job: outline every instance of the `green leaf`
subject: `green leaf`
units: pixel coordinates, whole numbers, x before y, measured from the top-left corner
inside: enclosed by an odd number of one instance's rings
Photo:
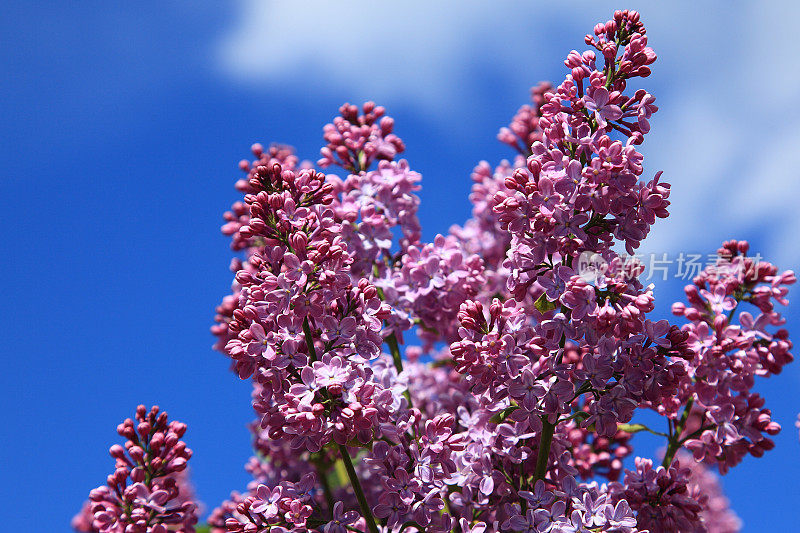
[[[515,410],[519,408],[517,405],[512,405],[501,411],[495,414],[489,421],[493,423],[498,424],[502,422]]]
[[[648,427],[642,424],[619,424],[617,429],[630,433],[636,433],[642,431],[649,431]]]
[[[646,431],[655,435],[666,437],[669,437],[664,433],[655,431],[643,424],[618,424],[618,429],[630,433],[636,433],[642,431]]]
[[[545,313],[556,308],[555,302],[552,302],[548,300],[544,292],[536,301],[534,305],[536,309],[540,311],[541,313]]]
[[[579,410],[573,414],[566,418],[561,421],[566,421],[572,419],[576,419],[579,423],[588,418],[591,416],[589,412]]]

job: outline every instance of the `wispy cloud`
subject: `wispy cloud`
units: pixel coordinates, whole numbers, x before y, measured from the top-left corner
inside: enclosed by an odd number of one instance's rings
[[[663,107],[644,148],[650,168],[660,168],[674,185],[674,217],[656,228],[646,248],[659,251],[696,250],[715,246],[720,240],[739,235],[757,237],[768,223],[770,234],[759,239],[764,252],[790,266],[800,265],[800,226],[795,220],[795,203],[800,193],[800,173],[792,155],[800,147],[799,112],[796,104],[800,79],[793,43],[800,6],[789,2],[770,8],[755,3],[741,4],[734,10],[729,2],[704,3],[702,9],[652,1],[641,6],[650,37],[661,58],[649,86]],[[304,2],[245,0],[240,3],[239,21],[218,45],[218,58],[223,71],[236,80],[282,87],[286,81],[317,80],[320,93],[335,87],[353,98],[414,105],[438,113],[446,120],[464,106],[480,108],[480,70],[489,71],[497,88],[530,84],[533,72],[551,72],[564,47],[580,47],[580,36],[598,20],[605,20],[613,8],[592,3],[536,6],[529,2],[437,1],[410,0],[400,4],[362,0],[337,2],[310,0]]]
[[[441,103],[469,96],[469,57],[496,62],[511,76],[514,71],[514,62],[519,60],[519,52],[506,50],[515,40],[508,34],[518,25],[513,19],[504,21],[509,11],[495,9],[490,2],[408,0],[400,4],[362,0],[338,2],[322,0],[264,2],[257,0],[241,1],[239,24],[220,42],[219,57],[223,69],[238,80],[274,84],[290,79],[317,79],[322,90],[333,85],[343,88],[355,99],[379,99],[385,102],[409,101],[434,108],[441,108]],[[531,33],[520,32],[527,45]]]

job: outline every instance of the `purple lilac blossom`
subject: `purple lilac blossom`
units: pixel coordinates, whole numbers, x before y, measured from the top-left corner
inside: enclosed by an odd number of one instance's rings
[[[618,11],[584,40],[590,51],[568,53],[561,84],[541,83],[497,138],[517,153],[494,166],[482,160],[472,172],[472,218],[427,242],[423,239],[418,215],[422,175],[398,155],[406,150],[383,106],[345,104],[325,130],[318,167],[299,159],[291,147],[252,145],[253,160],[238,164],[246,176],[235,184],[244,196],[224,216],[223,233],[231,238],[233,285],[215,312],[215,348],[227,356],[237,377],[251,381],[254,420],[250,427],[254,454],[245,467],[253,481],[212,511],[206,522],[213,533],[322,532],[586,532],[737,531],[740,527],[710,467],[724,473],[748,455],[759,457],[775,445],[770,437],[781,429],[753,387],[757,378],[777,374],[794,358],[778,305],[784,305],[794,274],[748,256],[748,243],[728,240],[717,252],[719,258],[686,287],[687,302],[671,307],[684,325],[654,319],[655,289],[640,282],[643,265],[620,252],[634,253],[657,220],[669,216],[671,185],[644,170],[641,149],[658,107],[643,83],[656,59],[637,11]],[[149,439],[150,445],[112,448],[119,470],[74,520],[78,531],[127,532],[191,531],[196,509],[177,479],[189,452],[175,437],[167,439],[178,451],[166,471],[142,477],[139,465],[154,449],[149,427],[134,431],[131,421],[123,436]],[[646,430],[664,436],[667,448],[661,465],[633,453],[636,433]],[[583,254],[602,259],[608,267],[586,280],[577,263]],[[664,431],[635,423],[634,416],[644,408],[662,416]],[[405,345],[413,330],[422,346]],[[185,426],[165,431],[181,436]]]

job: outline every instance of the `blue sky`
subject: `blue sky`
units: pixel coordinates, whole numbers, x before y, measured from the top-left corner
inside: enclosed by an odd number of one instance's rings
[[[481,158],[493,162],[511,155],[493,136],[527,98],[528,87],[541,79],[559,80],[565,75],[562,60],[571,48],[583,49],[583,35],[621,6],[640,9],[659,60],[646,86],[662,106],[644,148],[647,173],[663,170],[674,188],[673,217],[654,228],[648,252],[711,252],[727,237],[749,238],[758,252],[795,271],[800,263],[800,238],[794,208],[800,185],[794,154],[800,141],[796,103],[800,84],[793,42],[799,7],[788,3],[715,2],[706,4],[637,2],[630,6],[592,2],[557,8],[536,2],[404,2],[402,10],[364,2],[229,2],[175,1],[143,4],[14,2],[0,20],[0,200],[3,216],[0,268],[4,297],[4,371],[0,373],[0,405],[5,413],[0,430],[0,501],[4,501],[6,528],[37,532],[69,531],[68,522],[91,488],[101,484],[113,465],[106,449],[118,439],[113,428],[140,403],[157,403],[188,425],[194,476],[202,500],[211,507],[248,480],[242,467],[250,452],[245,424],[251,419],[248,386],[228,373],[225,359],[210,349],[213,308],[230,286],[229,247],[219,232],[221,214],[235,198],[236,164],[253,141],[293,143],[303,157],[317,158],[322,128],[342,102],[372,99],[387,106],[407,147],[406,157],[424,177],[421,217],[427,239],[468,217],[469,171]],[[800,406],[800,366],[790,366],[783,374],[758,385],[784,430],[776,439],[777,448],[761,459],[749,458],[723,480],[746,531],[773,530],[787,523],[800,493],[800,447],[793,423]],[[663,315],[681,292],[682,282],[671,280],[657,288],[657,303]],[[800,311],[787,313],[793,334]],[[642,454],[650,453],[654,441],[643,438]]]

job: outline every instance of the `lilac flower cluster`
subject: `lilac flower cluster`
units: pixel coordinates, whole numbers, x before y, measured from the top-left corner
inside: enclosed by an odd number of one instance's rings
[[[405,160],[397,161],[381,160],[377,169],[361,174],[350,174],[343,182],[332,175],[330,180],[335,186],[334,192],[336,196],[333,206],[337,218],[342,220],[342,234],[356,262],[352,266],[354,276],[371,277],[375,266],[383,266],[394,261],[394,253],[406,251],[408,246],[418,243],[421,236],[421,228],[417,215],[420,200],[414,193],[420,189],[421,174],[411,170]],[[402,237],[398,250],[391,250],[395,240],[391,230],[397,226],[401,231]]]
[[[678,397],[685,406],[681,439],[697,460],[717,463],[721,472],[739,463],[747,453],[758,457],[775,446],[767,435],[775,435],[781,427],[771,419],[771,411],[764,407],[764,399],[752,391],[756,376],[768,376],[780,373],[783,366],[793,360],[787,330],[779,327],[786,323],[774,304],[786,305],[787,286],[797,281],[792,271],[780,273],[774,265],[747,257],[748,243],[741,241],[727,241],[718,251],[719,258],[716,264],[707,268],[685,290],[689,304],[675,303],[672,310],[675,315],[684,317],[690,322],[681,329],[688,334],[689,355],[686,360],[687,371],[681,384]],[[741,310],[743,302],[750,310]]]
[[[739,531],[742,523],[729,507],[729,502],[722,492],[718,479],[700,462],[696,462],[689,453],[680,452],[677,458],[669,467],[654,466],[651,460],[637,458],[634,471],[627,471],[624,483],[612,483],[610,488],[613,498],[619,501],[625,501],[636,511],[639,527],[645,527],[652,533],[667,533],[675,531],[719,533],[730,533]]]
[[[274,163],[271,167],[260,165],[251,168],[249,184],[253,191],[244,197],[250,213],[248,223],[240,228],[238,234],[264,243],[247,258],[247,266],[236,273],[239,290],[237,307],[227,325],[227,332],[239,332],[226,343],[225,350],[235,361],[236,370],[242,378],[253,377],[260,386],[261,396],[254,404],[272,438],[290,435],[295,448],[317,451],[334,439],[341,445],[355,438],[367,443],[379,434],[374,431],[398,405],[397,396],[376,382],[366,362],[379,356],[381,321],[389,316],[388,307],[379,300],[377,289],[363,277],[356,283],[349,274],[352,258],[341,235],[341,222],[329,206],[333,201],[333,187],[324,176],[311,169],[296,170]]]
[[[748,243],[729,240],[718,250],[719,260],[686,288],[687,301],[671,308],[686,324],[653,319],[654,289],[638,281],[644,266],[623,256],[636,250],[657,219],[668,216],[670,186],[659,177],[645,178],[641,147],[657,108],[649,91],[628,89],[648,76],[656,58],[637,12],[619,11],[584,40],[591,50],[570,52],[565,62],[568,71],[561,85],[539,84],[498,139],[515,150],[514,160],[478,164],[472,174],[472,219],[426,243],[418,220],[421,175],[397,155],[406,149],[384,109],[370,102],[360,108],[347,104],[326,128],[318,168],[337,167],[343,175],[322,173],[288,147],[252,145],[253,160],[239,163],[246,177],[235,184],[244,197],[226,213],[223,229],[236,253],[232,291],[218,307],[212,331],[237,376],[251,381],[255,420],[250,426],[254,455],[246,466],[253,482],[212,511],[207,522],[213,533],[322,532],[589,532],[736,531],[740,526],[709,467],[725,472],[749,454],[757,457],[774,446],[771,438],[780,428],[753,389],[755,378],[776,374],[792,360],[791,343],[775,304],[784,305],[793,274],[747,256]],[[141,531],[108,527],[132,518],[135,505],[152,509],[148,519],[180,531],[194,523],[192,502],[166,506],[180,496],[174,471],[142,477],[136,458],[162,449],[136,442],[142,431],[125,429],[130,459],[122,463],[107,489],[92,492],[91,519],[75,522],[81,531]],[[646,430],[666,439],[662,464],[634,455],[635,435]],[[663,417],[664,431],[635,422],[641,409]],[[609,267],[588,277],[580,264],[584,257],[599,257]]]
[[[197,520],[197,505],[192,499],[192,488],[183,474],[192,453],[181,439],[186,431],[186,425],[177,421],[168,422],[167,413],[154,406],[149,411],[141,404],[136,411],[135,420],[127,419],[117,427],[118,434],[127,439],[123,447],[117,444],[110,448],[109,453],[115,459],[116,465],[114,473],[108,476],[106,484],[91,491],[88,502],[73,520],[73,526],[77,531],[108,533],[165,533],[169,532],[194,533]]]
[[[676,456],[681,466],[689,470],[688,489],[699,496],[698,501],[702,507],[701,513],[702,521],[709,533],[734,533],[740,530],[742,523],[740,519],[730,507],[730,502],[723,492],[719,478],[702,463],[694,461],[689,453],[682,451]]]
[[[465,255],[463,248],[455,237],[437,235],[433,242],[410,247],[402,257],[397,268],[392,272],[392,276],[381,284],[387,303],[404,315],[409,317],[421,326],[418,336],[425,341],[429,349],[436,341],[451,342],[458,340],[456,316],[462,303],[478,295],[484,285],[483,262],[477,254]]]
[[[401,139],[392,133],[394,126],[394,119],[385,115],[385,109],[370,102],[364,104],[361,115],[357,106],[345,104],[339,109],[340,115],[324,128],[324,137],[327,144],[322,150],[318,165],[324,169],[335,164],[355,174],[366,169],[376,160],[392,160],[406,149]]]
[[[531,104],[521,106],[508,127],[501,128],[497,136],[498,140],[508,145],[526,157],[531,155],[531,146],[542,140],[542,129],[538,123],[542,115],[541,108],[546,101],[546,95],[553,88],[549,82],[542,82],[531,89]]]

